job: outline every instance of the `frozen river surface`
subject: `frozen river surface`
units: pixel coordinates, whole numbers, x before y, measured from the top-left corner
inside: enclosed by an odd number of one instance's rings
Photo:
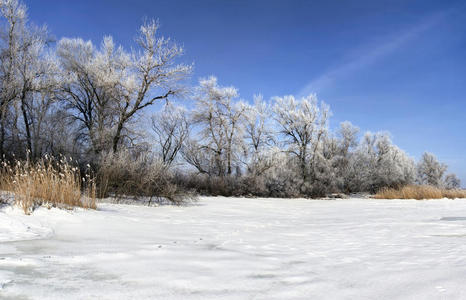
[[[74,210],[70,211],[40,208],[30,216],[25,216],[20,209],[8,207],[0,208],[0,299],[268,299],[466,299],[466,200],[434,200],[428,201],[351,199],[339,200],[268,199],[221,198],[203,197],[197,204],[183,207],[170,206],[152,207],[110,204],[100,204],[97,211]]]

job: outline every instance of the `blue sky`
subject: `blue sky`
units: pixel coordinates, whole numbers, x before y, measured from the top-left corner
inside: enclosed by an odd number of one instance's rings
[[[449,165],[451,171],[459,175],[466,187],[466,5],[459,1],[416,1],[246,1],[182,0],[160,1],[141,0],[123,1],[98,0],[90,1],[26,0],[30,18],[36,24],[46,24],[57,39],[64,37],[81,37],[99,43],[104,35],[112,35],[117,42],[127,47],[132,45],[136,32],[144,17],[160,19],[162,34],[185,46],[186,54],[181,61],[195,64],[193,83],[200,77],[216,74],[221,84],[237,86],[243,99],[252,99],[253,94],[261,93],[267,98],[277,95],[317,93],[318,98],[330,104],[333,114],[331,126],[338,126],[339,122],[349,120],[362,129],[374,131],[385,130],[391,132],[394,142],[416,159],[425,151],[432,152]]]

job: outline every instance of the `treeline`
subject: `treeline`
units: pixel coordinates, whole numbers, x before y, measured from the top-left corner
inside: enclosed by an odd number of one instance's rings
[[[312,95],[298,99],[292,96],[275,97],[270,101],[264,101],[260,96],[255,98],[252,105],[239,100],[237,90],[232,87],[220,87],[215,77],[200,80],[200,84],[195,93],[196,108],[189,114],[184,109],[168,106],[153,118],[153,123],[162,153],[169,149],[166,145],[174,146],[171,153],[179,149],[183,161],[194,167],[198,174],[192,186],[208,193],[228,195],[236,194],[284,197],[297,196],[323,196],[330,193],[341,192],[346,193],[367,191],[375,192],[384,187],[400,187],[416,183],[448,188],[459,188],[459,181],[454,174],[446,174],[447,166],[439,162],[432,154],[425,153],[417,165],[407,154],[392,143],[388,133],[365,133],[360,139],[359,129],[348,122],[342,122],[337,132],[331,132],[328,126],[330,107]],[[160,127],[170,129],[161,131]]]
[[[131,51],[115,44],[111,37],[105,37],[99,47],[79,38],[54,41],[45,27],[32,26],[27,20],[26,8],[16,0],[0,0],[1,10],[0,57],[0,156],[7,161],[26,159],[37,160],[45,155],[71,157],[83,168],[89,166],[95,174],[101,197],[110,193],[166,197],[174,199],[189,191],[221,195],[249,195],[282,197],[319,196],[337,192],[374,192],[383,187],[399,187],[415,183],[426,184],[449,188],[458,188],[460,184],[455,175],[446,173],[447,167],[427,152],[418,163],[393,144],[387,133],[366,133],[360,138],[359,129],[348,122],[343,122],[335,133],[329,130],[330,108],[313,95],[297,99],[293,96],[275,97],[268,102],[258,95],[250,102],[240,100],[237,88],[220,86],[215,77],[200,80],[198,87],[190,88],[185,80],[192,73],[192,66],[176,63],[184,50],[169,39],[157,36],[158,23],[153,20],[142,25]],[[190,109],[174,104],[173,99],[192,99]],[[144,122],[150,107],[162,107],[148,122]]]

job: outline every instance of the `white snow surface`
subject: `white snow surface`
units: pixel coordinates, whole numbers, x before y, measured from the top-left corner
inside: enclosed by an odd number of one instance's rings
[[[466,299],[466,200],[433,200],[427,201],[354,199],[332,200],[278,199],[259,199],[204,197],[195,204],[181,207],[173,206],[148,207],[117,204],[100,204],[97,211],[77,209],[72,211],[40,208],[28,217],[18,208],[0,207],[0,299]]]

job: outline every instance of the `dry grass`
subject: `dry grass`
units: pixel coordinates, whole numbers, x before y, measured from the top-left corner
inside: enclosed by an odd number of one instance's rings
[[[447,198],[451,199],[462,198],[466,198],[466,190],[451,190],[438,188],[433,186],[421,185],[410,185],[398,189],[388,188],[381,189],[373,198],[380,199],[414,199],[418,200],[429,199],[438,199]]]
[[[82,178],[78,168],[72,166],[70,162],[64,159],[58,160],[46,157],[35,163],[28,161],[24,162],[18,161],[12,164],[3,163],[0,175],[0,188],[14,193],[15,197],[15,204],[23,208],[25,214],[30,214],[37,205],[53,206],[66,208],[79,207],[96,209],[96,189],[94,180],[88,173]]]

